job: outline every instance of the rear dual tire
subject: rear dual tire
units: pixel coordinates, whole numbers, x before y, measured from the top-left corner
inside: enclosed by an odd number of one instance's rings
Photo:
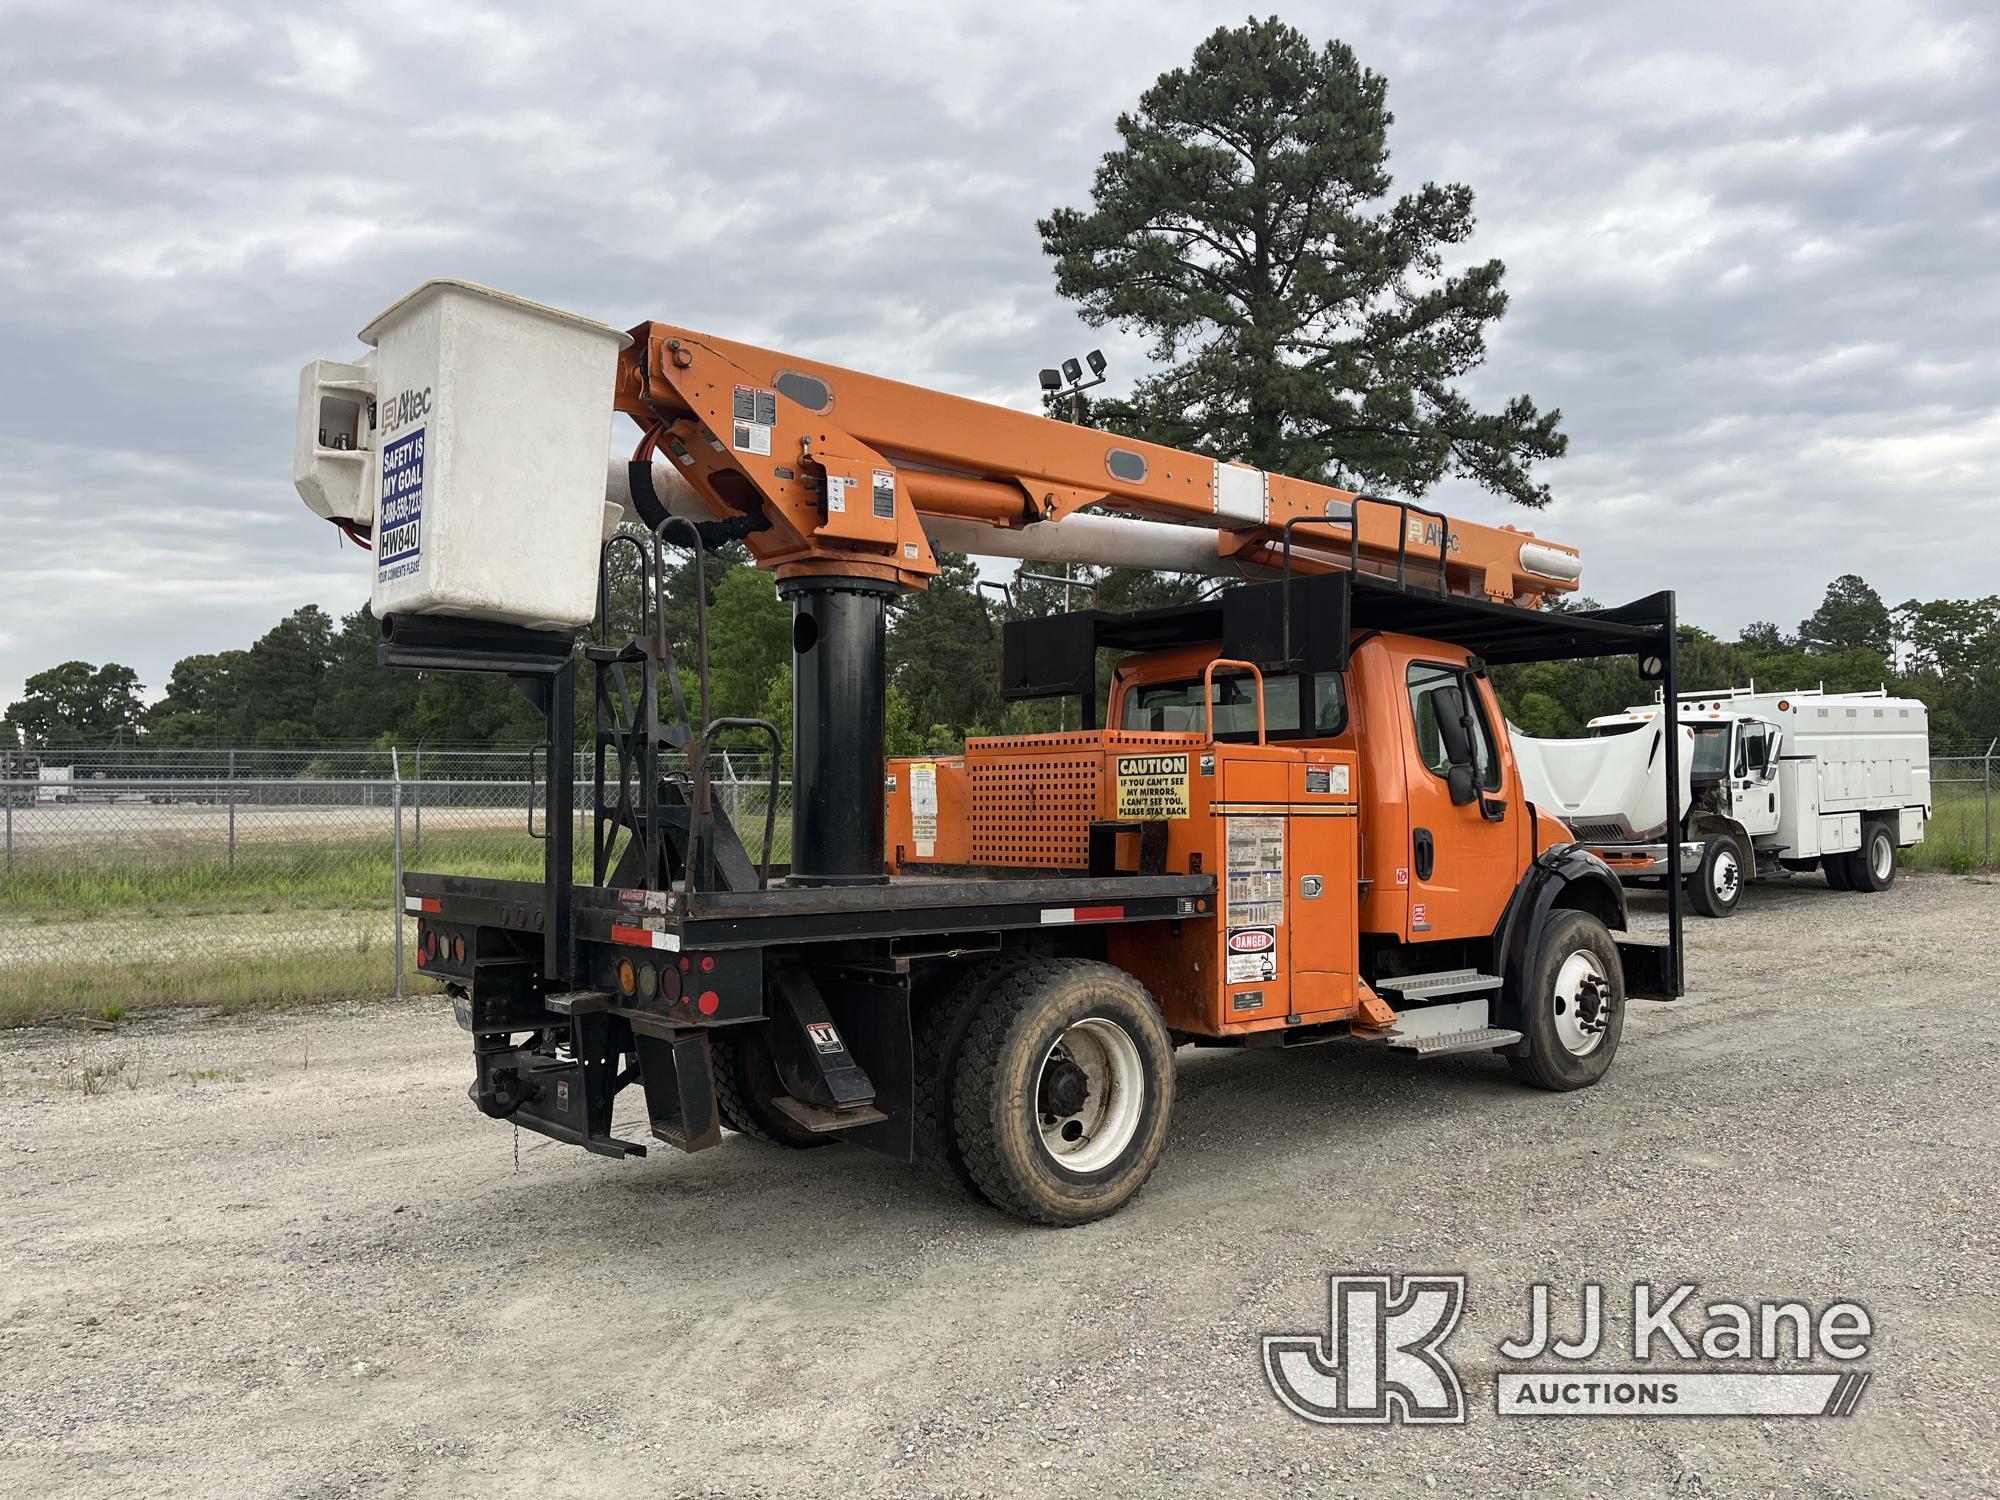
[[[808,1131],[777,1109],[772,1101],[783,1090],[765,1037],[752,1031],[731,1036],[712,1036],[709,1045],[716,1101],[723,1123],[736,1132],[758,1140],[798,1150],[813,1149],[833,1144],[835,1136]]]
[[[1172,1042],[1152,998],[1134,978],[1109,964],[1083,959],[1032,959],[1003,968],[969,1015],[951,1079],[951,1130],[958,1166],[967,1181],[994,1206],[1025,1220],[1055,1226],[1080,1225],[1115,1212],[1140,1190],[1157,1164],[1164,1144],[1174,1085]]]
[[[1864,826],[1861,847],[1857,850],[1823,857],[1822,866],[1829,886],[1836,890],[1877,893],[1887,889],[1895,879],[1897,851],[1894,837],[1884,822],[1870,822]]]

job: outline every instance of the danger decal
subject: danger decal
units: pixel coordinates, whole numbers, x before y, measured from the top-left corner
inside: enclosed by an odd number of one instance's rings
[[[1225,978],[1227,983],[1266,982],[1277,978],[1277,935],[1273,926],[1234,927],[1228,933]]]

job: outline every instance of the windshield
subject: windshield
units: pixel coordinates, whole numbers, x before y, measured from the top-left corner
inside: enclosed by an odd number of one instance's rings
[[[1691,773],[1696,776],[1720,777],[1727,774],[1729,763],[1729,726],[1726,722],[1694,726],[1694,745],[1691,763]]]
[[[1293,674],[1278,674],[1265,677],[1265,716],[1268,735],[1337,735],[1345,728],[1346,710],[1342,678],[1329,672],[1302,679]],[[1124,699],[1121,727],[1128,730],[1203,733],[1206,727],[1202,704],[1201,681],[1197,679],[1135,687]],[[1215,678],[1215,733],[1218,738],[1255,734],[1257,726],[1256,686],[1247,672],[1218,672]],[[1301,710],[1310,702],[1306,724],[1301,726]]]

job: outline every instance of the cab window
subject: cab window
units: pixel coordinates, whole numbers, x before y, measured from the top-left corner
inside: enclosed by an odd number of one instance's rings
[[[1266,735],[1273,739],[1333,736],[1345,731],[1346,709],[1343,680],[1337,673],[1307,675],[1279,674],[1264,677]],[[1125,697],[1120,727],[1129,730],[1200,733],[1206,729],[1200,678],[1134,687]],[[1217,740],[1255,739],[1257,725],[1256,680],[1248,673],[1219,671],[1214,678],[1214,727]]]
[[[1694,743],[1690,774],[1699,777],[1717,778],[1727,773],[1730,734],[1728,723],[1711,722],[1694,726]]]
[[[1762,723],[1744,722],[1739,728],[1735,775],[1742,777],[1761,776],[1769,764],[1769,726]]]
[[[1448,773],[1450,764],[1438,722],[1436,695],[1444,687],[1459,686],[1472,710],[1474,722],[1472,733],[1477,783],[1483,790],[1496,791],[1500,785],[1499,764],[1486,711],[1475,680],[1462,669],[1427,663],[1414,663],[1408,668],[1407,680],[1419,753],[1427,767],[1441,777]]]

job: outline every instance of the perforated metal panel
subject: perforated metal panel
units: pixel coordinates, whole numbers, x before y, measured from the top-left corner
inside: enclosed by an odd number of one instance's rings
[[[1081,870],[1088,864],[1088,825],[1097,815],[1102,756],[1094,753],[968,757],[970,836],[970,856],[973,864]]]
[[[1194,748],[1204,743],[1192,735],[1105,731],[970,740],[966,750],[970,860],[974,865],[1081,870],[1088,867],[1089,825],[1103,814],[1101,785],[1107,752],[1125,748]]]

